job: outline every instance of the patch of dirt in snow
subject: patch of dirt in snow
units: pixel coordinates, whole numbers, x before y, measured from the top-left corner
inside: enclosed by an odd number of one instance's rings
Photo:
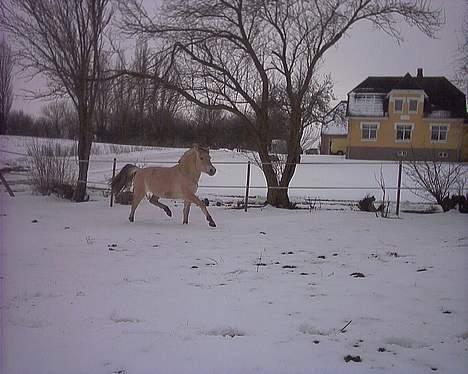
[[[228,327],[218,327],[220,328],[215,328],[208,331],[204,334],[211,336],[216,336],[231,337],[231,338],[244,336],[248,335],[246,333],[236,328]]]
[[[22,318],[18,318],[20,319],[10,320],[10,323],[15,326],[18,326],[28,328],[33,328],[35,329],[45,327],[46,325],[43,321],[37,320],[29,320]]]
[[[110,320],[114,322],[115,323],[139,323],[142,321],[136,318],[126,317],[119,316],[115,310],[110,316]]]
[[[360,356],[358,355],[354,356],[350,355],[348,355],[344,357],[344,361],[347,362],[351,362],[349,361],[356,362],[362,362],[362,360]]]

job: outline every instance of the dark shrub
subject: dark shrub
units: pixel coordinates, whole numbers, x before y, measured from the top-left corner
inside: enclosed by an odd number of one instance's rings
[[[358,208],[362,211],[372,212],[376,212],[377,210],[374,205],[375,199],[375,197],[374,196],[366,195],[365,197],[358,202]]]

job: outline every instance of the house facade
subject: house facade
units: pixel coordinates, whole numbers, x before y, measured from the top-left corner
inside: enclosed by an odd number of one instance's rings
[[[369,77],[351,91],[348,95],[347,115],[348,123],[347,146],[347,157],[355,159],[402,160],[417,159],[421,160],[468,161],[468,128],[465,95],[444,77],[424,77],[422,69],[418,69],[418,74],[414,77],[408,73],[402,77]]]

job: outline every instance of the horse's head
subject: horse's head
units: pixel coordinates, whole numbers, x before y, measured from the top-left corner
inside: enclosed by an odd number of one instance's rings
[[[204,148],[198,145],[199,144],[194,144],[193,148],[197,156],[197,168],[201,171],[211,176],[215,175],[216,171],[216,169],[211,162],[211,157],[209,154],[209,150],[208,148]]]

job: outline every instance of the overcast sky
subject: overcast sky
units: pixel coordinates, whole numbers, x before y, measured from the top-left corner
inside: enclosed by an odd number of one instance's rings
[[[350,35],[339,42],[337,46],[326,55],[323,66],[323,71],[330,73],[335,83],[335,95],[338,100],[345,100],[348,92],[356,86],[368,76],[403,75],[407,72],[415,76],[417,68],[424,68],[424,76],[445,76],[450,79],[454,78],[456,67],[456,57],[457,49],[463,38],[462,29],[463,19],[466,12],[466,0],[432,0],[433,7],[444,7],[446,16],[446,23],[439,32],[436,39],[428,38],[416,29],[404,26],[403,30],[404,42],[399,45],[396,41],[383,33],[376,31],[367,23],[361,24],[351,30]],[[40,109],[44,102],[24,99],[24,88],[29,90],[39,88],[45,84],[42,79],[27,80],[15,77],[14,84],[15,94],[14,109],[21,109],[28,113],[34,114],[39,113]]]

